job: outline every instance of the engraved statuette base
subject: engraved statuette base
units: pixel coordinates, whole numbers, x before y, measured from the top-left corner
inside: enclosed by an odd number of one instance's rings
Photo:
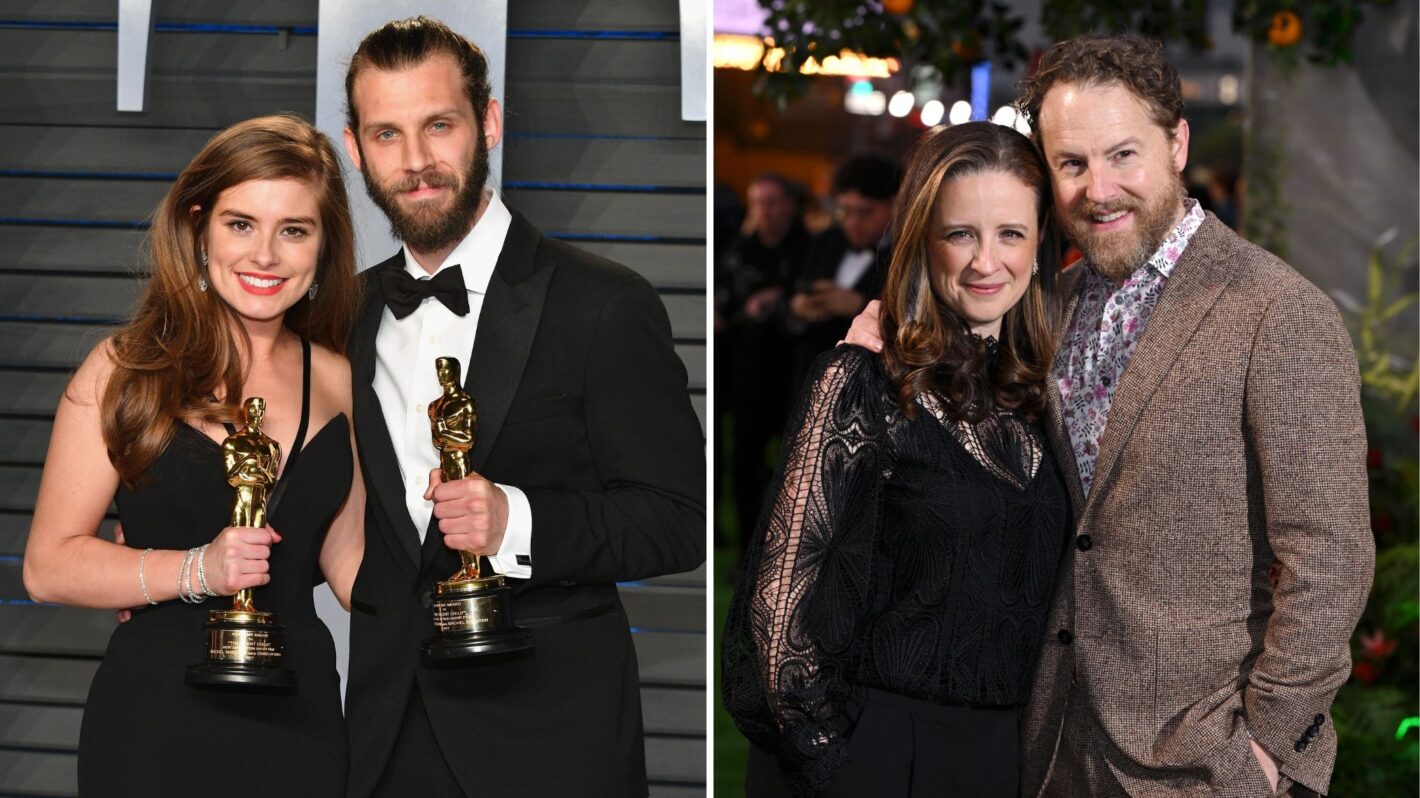
[[[530,650],[533,646],[531,633],[524,628],[512,626],[509,599],[511,592],[500,574],[475,579],[438,582],[432,603],[433,617],[438,633],[422,644],[422,660],[425,665],[434,666],[458,664],[473,657],[498,654],[509,654]]]
[[[206,660],[191,666],[186,671],[185,683],[192,687],[212,689],[255,689],[276,692],[290,692],[296,689],[295,673],[281,666],[285,635],[271,613],[225,610],[209,612],[209,622],[205,626]]]

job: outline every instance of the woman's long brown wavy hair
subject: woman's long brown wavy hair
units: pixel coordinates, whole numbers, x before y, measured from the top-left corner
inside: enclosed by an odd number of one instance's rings
[[[167,446],[178,423],[234,421],[238,418],[245,373],[241,352],[250,343],[233,310],[213,291],[200,292],[201,252],[212,209],[222,191],[252,180],[296,179],[307,182],[316,195],[320,211],[321,245],[315,278],[319,285],[316,299],[302,298],[284,315],[284,325],[298,335],[342,354],[357,311],[360,291],[356,274],[353,234],[344,182],[337,154],[326,136],[296,116],[274,115],[240,122],[213,137],[180,175],[155,212],[146,248],[151,274],[132,319],[111,338],[110,357],[116,367],[101,398],[102,432],[110,460],[125,483],[132,486]]]
[[[914,400],[927,390],[944,397],[946,415],[953,421],[979,422],[996,409],[1017,410],[1033,420],[1042,417],[1046,405],[1045,383],[1054,349],[1055,288],[1060,251],[1050,220],[1051,191],[1044,161],[1031,141],[1011,128],[988,122],[972,122],[938,129],[925,135],[914,148],[907,165],[893,221],[893,251],[882,299],[883,360],[888,374],[898,389],[899,408],[910,417],[915,416]],[[930,257],[936,203],[942,187],[948,180],[988,172],[1009,174],[1035,190],[1039,240],[1038,251],[1039,273],[1032,277],[1022,300],[1004,314],[995,366],[981,343],[970,334],[967,324],[936,296],[932,287]]]

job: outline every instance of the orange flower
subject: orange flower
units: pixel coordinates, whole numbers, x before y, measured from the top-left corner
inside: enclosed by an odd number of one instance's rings
[[[1269,42],[1278,47],[1291,47],[1301,40],[1302,33],[1302,26],[1297,14],[1289,10],[1283,10],[1275,13],[1268,34]]]
[[[964,39],[952,42],[950,46],[953,53],[964,61],[973,62],[979,59],[981,50],[979,37],[974,32],[968,34]]]
[[[906,14],[911,12],[915,4],[915,0],[884,0],[883,5],[884,10],[888,13],[901,15]]]

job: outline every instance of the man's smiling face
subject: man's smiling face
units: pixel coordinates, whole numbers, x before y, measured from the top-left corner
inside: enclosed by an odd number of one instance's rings
[[[1039,138],[1051,175],[1058,222],[1098,273],[1121,282],[1146,261],[1182,217],[1184,190],[1180,174],[1187,160],[1188,126],[1182,119],[1171,135],[1153,119],[1146,103],[1122,84],[1109,84],[1100,86],[1065,83],[1050,89],[1040,106]]]

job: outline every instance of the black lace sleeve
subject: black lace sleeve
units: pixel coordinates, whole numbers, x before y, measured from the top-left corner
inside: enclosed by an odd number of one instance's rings
[[[871,595],[872,565],[884,455],[883,440],[891,405],[873,354],[845,346],[819,357],[786,433],[772,500],[747,548],[744,571],[734,597],[722,642],[723,699],[741,731],[760,748],[775,755],[796,793],[810,796],[825,789],[845,755],[847,720],[844,710],[846,683],[843,668]]]

